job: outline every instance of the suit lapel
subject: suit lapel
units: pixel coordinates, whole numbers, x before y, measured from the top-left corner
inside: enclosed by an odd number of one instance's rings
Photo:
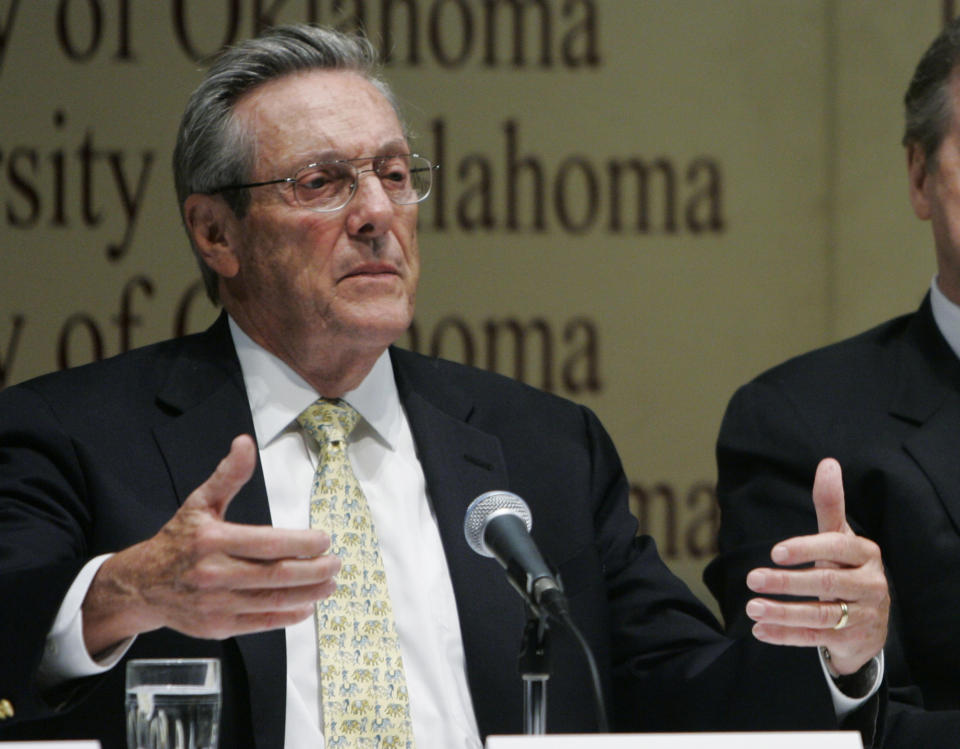
[[[956,529],[960,533],[960,455],[960,363],[939,332],[927,297],[912,321],[895,352],[897,372],[897,389],[889,410],[893,416],[917,424],[917,430],[904,441],[904,447],[925,473],[941,500]]]
[[[174,363],[157,399],[160,407],[179,415],[155,430],[155,438],[170,472],[180,503],[211,474],[217,464],[227,453],[233,438],[240,434],[255,434],[241,374],[225,315],[221,316],[206,333],[186,342],[184,351]],[[286,674],[284,630],[235,637],[247,675],[256,745],[260,749],[273,749],[284,732]],[[237,523],[269,525],[271,521],[262,470],[259,463],[253,476],[231,502],[225,519]]]
[[[940,409],[922,426],[914,436],[905,441],[905,448],[924,471],[944,505],[958,533],[960,533],[960,457],[960,442],[958,432],[960,424],[960,401],[955,394],[951,394]]]
[[[480,730],[483,735],[508,729],[519,730],[521,688],[516,663],[525,616],[522,602],[507,582],[497,561],[478,555],[467,546],[463,530],[465,512],[472,499],[489,490],[510,488],[499,438],[470,424],[475,405],[460,391],[450,387],[442,378],[438,363],[400,350],[391,350],[396,378],[426,479],[429,496],[436,515],[454,589],[466,657],[468,681]],[[501,707],[514,695],[517,721],[512,723]]]

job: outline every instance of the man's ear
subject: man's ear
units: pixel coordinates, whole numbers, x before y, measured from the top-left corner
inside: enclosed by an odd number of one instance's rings
[[[922,147],[916,143],[911,143],[907,148],[907,161],[910,199],[915,215],[919,218],[925,220],[929,219],[931,215],[931,203],[928,191],[933,187],[930,173],[928,172],[926,155]]]
[[[207,266],[223,278],[232,278],[240,270],[235,243],[237,218],[221,197],[196,193],[188,196],[184,203],[183,212],[185,224],[197,250]]]

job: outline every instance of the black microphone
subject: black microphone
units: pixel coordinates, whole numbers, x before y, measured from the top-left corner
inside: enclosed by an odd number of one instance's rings
[[[464,522],[464,532],[468,545],[480,555],[496,558],[505,569],[510,583],[538,614],[542,611],[564,622],[569,615],[567,602],[558,579],[537,548],[529,532],[532,525],[531,512],[522,498],[508,491],[489,491],[475,498],[467,510]]]

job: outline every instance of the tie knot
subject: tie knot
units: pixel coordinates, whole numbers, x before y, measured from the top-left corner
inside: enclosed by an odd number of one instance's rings
[[[350,405],[339,399],[332,400],[320,398],[298,415],[297,422],[321,445],[344,440],[352,431],[360,417],[358,412]]]

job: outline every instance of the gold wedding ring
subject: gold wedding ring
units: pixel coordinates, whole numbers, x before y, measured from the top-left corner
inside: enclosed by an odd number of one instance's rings
[[[838,601],[841,611],[839,619],[832,629],[837,630],[841,630],[847,626],[849,619],[849,611],[848,604],[844,601]]]

